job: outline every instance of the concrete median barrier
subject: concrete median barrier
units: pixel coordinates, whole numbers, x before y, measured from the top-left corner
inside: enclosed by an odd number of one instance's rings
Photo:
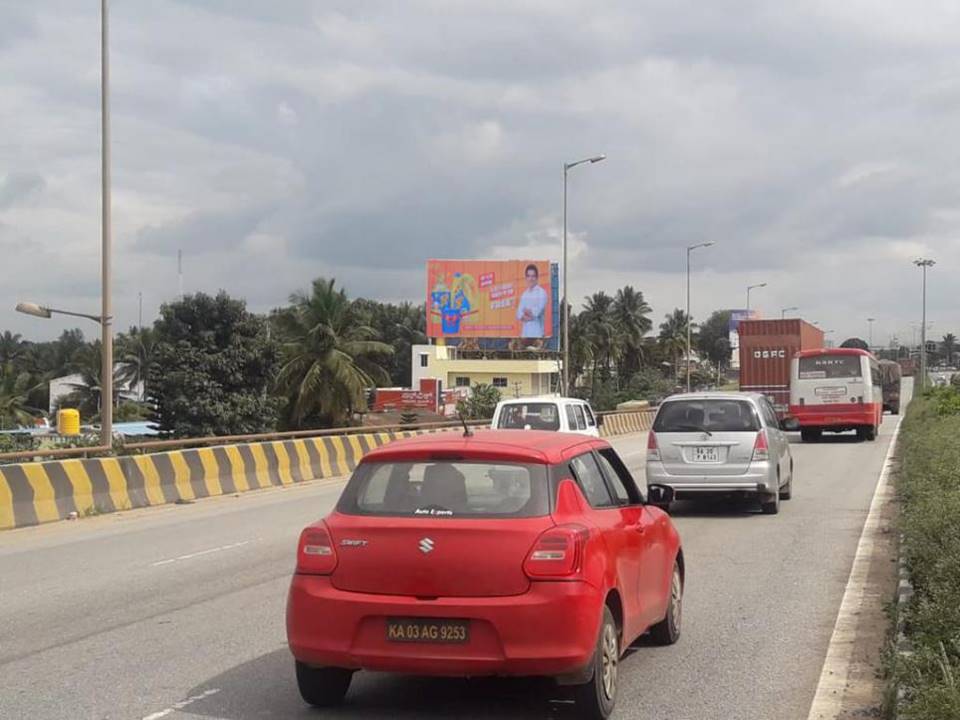
[[[0,465],[0,530],[30,526],[68,518],[74,513],[80,517],[236,493],[346,475],[352,471],[367,452],[398,438],[420,434],[429,430],[410,430],[303,438],[178,450],[151,454]],[[601,434],[608,436],[644,431],[649,428],[651,413],[619,413],[606,416]]]

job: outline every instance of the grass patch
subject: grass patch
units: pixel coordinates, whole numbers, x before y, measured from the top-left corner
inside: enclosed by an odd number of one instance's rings
[[[952,386],[931,390],[911,403],[901,430],[899,453],[901,468],[897,478],[897,488],[901,501],[900,527],[904,537],[902,550],[915,590],[914,598],[904,610],[907,635],[913,645],[913,653],[908,655],[890,654],[888,664],[891,675],[906,692],[899,716],[902,720],[943,720],[960,717],[960,389]]]

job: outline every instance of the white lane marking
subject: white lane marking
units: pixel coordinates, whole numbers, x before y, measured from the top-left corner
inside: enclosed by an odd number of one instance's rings
[[[882,469],[859,540],[855,556],[808,717],[808,720],[832,720],[839,715],[847,687],[847,679],[857,636],[857,624],[864,600],[871,561],[875,545],[880,536],[880,515],[882,507],[893,498],[894,491],[890,478],[893,454],[896,448],[902,420],[898,420],[887,451]]]
[[[217,547],[158,561],[151,564],[154,567],[165,565],[176,562],[190,559],[243,546],[248,544],[252,541],[248,540],[240,542]]]
[[[220,689],[209,689],[199,694],[185,699],[176,703],[165,709],[143,717],[142,720],[158,720],[186,707],[196,702],[220,692]]]

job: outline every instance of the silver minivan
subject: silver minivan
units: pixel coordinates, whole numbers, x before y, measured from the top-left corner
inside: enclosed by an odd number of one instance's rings
[[[772,405],[765,396],[757,394],[725,392],[672,395],[660,405],[649,436],[646,469],[647,482],[670,486],[676,499],[700,496],[736,494],[755,497],[766,515],[779,513],[780,501],[791,498],[794,467],[789,441]]]

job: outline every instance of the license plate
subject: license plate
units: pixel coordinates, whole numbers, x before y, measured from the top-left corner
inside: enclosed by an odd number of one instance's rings
[[[461,644],[467,643],[469,639],[469,621],[463,620],[432,619],[426,618],[392,618],[387,620],[386,629],[386,640],[393,642]]]
[[[720,449],[717,447],[695,447],[693,455],[694,462],[702,463],[720,462]]]

